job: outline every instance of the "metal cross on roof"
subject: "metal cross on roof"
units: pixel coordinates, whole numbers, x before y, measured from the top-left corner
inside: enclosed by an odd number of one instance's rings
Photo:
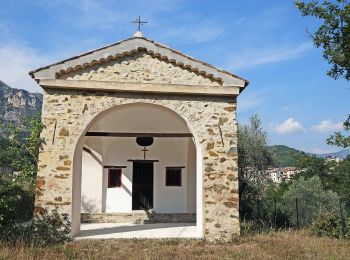
[[[138,31],[140,31],[141,25],[142,25],[144,24],[149,22],[145,21],[141,21],[140,15],[135,21],[132,21],[132,23],[137,23],[138,25]]]

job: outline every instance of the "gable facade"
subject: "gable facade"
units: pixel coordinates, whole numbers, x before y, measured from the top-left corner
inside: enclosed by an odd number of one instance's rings
[[[245,80],[146,39],[133,38],[119,44],[104,48],[51,65],[31,72],[32,77],[44,88],[42,120],[45,127],[41,135],[44,142],[39,158],[36,199],[36,214],[41,215],[58,206],[60,214],[68,214],[72,220],[72,235],[78,234],[80,226],[82,162],[84,145],[88,144],[87,135],[95,123],[109,113],[128,105],[143,104],[170,111],[189,126],[186,134],[190,133],[195,147],[196,166],[194,172],[196,179],[195,189],[196,197],[196,221],[198,237],[203,237],[209,240],[228,240],[239,233],[238,192],[236,98],[247,84]],[[183,132],[170,133],[160,127],[157,131],[155,139],[163,135],[180,136]],[[124,167],[132,167],[126,161]],[[155,135],[146,129],[146,134]],[[130,128],[130,132],[137,131]]]
[[[171,63],[153,56],[144,51],[142,51],[127,56],[118,58],[115,60],[100,64],[95,65],[82,69],[77,72],[64,73],[58,77],[59,79],[74,80],[117,81],[119,82],[152,83],[186,85],[192,85],[196,86],[200,85],[211,86],[218,86],[222,85],[220,81],[215,81],[214,79],[201,75],[190,70],[187,70]]]

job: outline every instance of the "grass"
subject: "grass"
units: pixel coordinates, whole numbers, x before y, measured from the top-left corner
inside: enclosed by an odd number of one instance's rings
[[[77,241],[59,246],[44,248],[19,246],[15,247],[8,247],[0,246],[0,259],[98,259],[350,259],[350,241],[315,237],[310,235],[304,231],[284,231],[241,238],[234,242],[221,244],[214,244],[199,240],[129,240],[89,240]]]

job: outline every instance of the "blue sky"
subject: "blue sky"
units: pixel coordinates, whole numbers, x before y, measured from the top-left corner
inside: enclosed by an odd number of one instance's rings
[[[0,79],[13,87],[26,89],[33,92],[42,91],[26,73],[30,70],[93,49],[130,37],[135,32],[135,25],[129,22],[139,15],[149,22],[143,29],[145,37],[155,40],[185,53],[239,75],[249,80],[250,84],[238,99],[238,119],[240,123],[247,123],[250,116],[257,113],[261,117],[264,128],[268,131],[270,144],[283,144],[310,152],[326,152],[340,150],[325,144],[325,140],[332,132],[341,128],[341,123],[350,111],[350,83],[342,79],[334,80],[325,75],[329,65],[323,60],[321,50],[314,48],[305,28],[311,31],[317,28],[318,20],[302,17],[291,0],[271,0],[259,1],[255,0],[215,1],[191,0],[151,0],[147,1],[89,0],[5,0],[1,2],[0,15]]]

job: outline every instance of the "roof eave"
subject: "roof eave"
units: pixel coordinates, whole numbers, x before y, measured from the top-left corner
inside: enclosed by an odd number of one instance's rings
[[[30,76],[37,81],[41,79],[55,79],[58,72],[68,70],[71,68],[78,69],[86,64],[86,62],[88,67],[96,58],[100,61],[107,60],[109,56],[105,57],[101,51],[102,50],[115,47],[115,50],[111,49],[112,53],[110,55],[114,56],[123,54],[123,51],[128,53],[135,49],[139,49],[148,46],[154,53],[158,52],[166,57],[169,56],[174,56],[181,60],[179,61],[175,60],[176,63],[182,63],[187,60],[186,66],[191,68],[195,71],[204,71],[204,74],[211,75],[215,78],[221,79],[225,84],[230,85],[236,84],[242,91],[249,83],[249,81],[222,69],[213,66],[207,63],[182,53],[169,47],[146,38],[132,37],[119,42],[86,52],[58,62],[33,70],[29,72]],[[85,64],[80,63],[74,64],[73,60],[80,60]],[[87,55],[95,55],[96,57],[92,56],[90,60],[85,58]],[[118,47],[120,44],[121,53],[117,53]],[[135,41],[135,44],[129,43],[131,44],[125,43],[129,41]],[[174,57],[169,57],[169,60],[174,60]],[[46,69],[47,73],[43,73]],[[143,44],[142,41],[146,41]]]

